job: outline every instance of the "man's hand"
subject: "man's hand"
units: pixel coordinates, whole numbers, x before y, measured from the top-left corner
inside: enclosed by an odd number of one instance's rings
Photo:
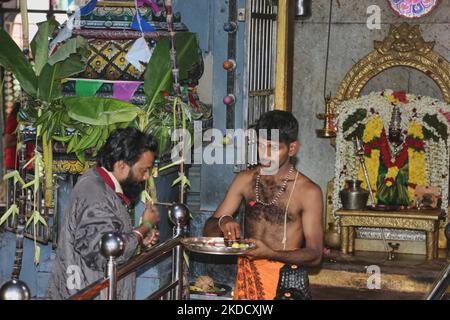
[[[144,239],[143,241],[143,245],[146,247],[152,247],[152,246],[156,245],[159,239],[159,231],[156,229],[152,229],[149,233]]]
[[[159,221],[159,219],[160,215],[157,209],[151,202],[147,202],[145,205],[144,214],[143,212],[142,219],[143,221],[147,221],[153,225],[154,227]]]
[[[235,240],[240,238],[240,225],[230,216],[223,218],[221,222],[219,227],[223,234],[225,240]]]
[[[273,256],[274,251],[266,245],[263,241],[255,239],[249,239],[245,241],[250,244],[254,244],[256,246],[255,248],[248,251],[245,255],[251,259],[251,260],[264,259],[271,259],[269,258]]]

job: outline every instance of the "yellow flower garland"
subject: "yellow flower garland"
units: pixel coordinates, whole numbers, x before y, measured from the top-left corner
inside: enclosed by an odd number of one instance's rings
[[[388,168],[388,171],[385,176],[385,180],[390,178],[394,180],[395,181],[399,172],[399,168],[396,166]],[[386,183],[387,186],[389,187],[393,185],[393,182],[389,180]]]
[[[426,186],[427,182],[425,168],[425,152],[421,150],[416,150],[412,148],[408,148],[409,166],[409,183],[418,186]],[[408,135],[416,139],[424,139],[423,128],[420,124],[415,121],[412,121],[410,126],[408,129]],[[413,202],[415,197],[415,190],[409,186],[408,189],[408,193],[410,202]]]
[[[384,126],[383,122],[380,116],[373,116],[366,124],[365,129],[363,135],[363,142],[366,143],[370,142],[376,138],[380,138]]]
[[[409,183],[413,185],[422,186],[427,185],[427,182],[425,168],[425,153],[421,150],[418,151],[412,148],[408,148],[409,174]],[[372,148],[370,156],[364,156],[370,182],[374,195],[376,192],[377,188],[376,184],[378,176],[380,150]],[[363,142],[366,143],[370,142],[377,138],[379,138],[384,127],[384,124],[379,116],[373,116],[367,123],[363,135]],[[415,121],[412,121],[408,129],[408,135],[416,139],[424,139],[423,128],[420,124]],[[399,171],[399,167],[390,167],[386,175],[386,178],[391,178],[395,181]],[[363,181],[362,187],[368,189],[362,168],[360,165],[358,172],[358,179]],[[414,201],[415,189],[408,187],[408,193],[410,202]],[[388,181],[387,184],[392,186],[392,182]]]
[[[425,170],[425,155],[424,151],[417,151],[412,148],[408,148],[409,164],[409,183],[419,186],[426,186],[427,182]],[[415,189],[408,187],[408,191],[409,197],[410,202],[414,201],[415,193]]]
[[[412,121],[410,126],[408,129],[408,135],[411,136],[416,139],[420,139],[423,140],[424,138],[423,129],[422,125],[421,125],[415,121]]]
[[[395,105],[398,105],[400,103],[399,99],[398,99],[392,94],[387,94],[389,95],[385,95],[386,99],[390,102]]]

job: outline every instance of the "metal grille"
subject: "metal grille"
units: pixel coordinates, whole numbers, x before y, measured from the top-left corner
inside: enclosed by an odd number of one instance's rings
[[[265,112],[273,109],[274,103],[275,70],[276,56],[276,44],[277,8],[275,0],[247,0],[246,7],[247,16],[246,21],[246,70],[244,82],[244,129],[253,128],[260,117]],[[257,145],[257,139],[255,132],[251,132],[250,136],[247,137],[246,166],[239,168],[241,169],[258,164]]]
[[[247,59],[246,100],[247,104],[246,124],[247,128],[254,126],[261,114],[272,109],[274,104],[275,63],[276,53],[276,31],[277,9],[274,0],[247,0]]]

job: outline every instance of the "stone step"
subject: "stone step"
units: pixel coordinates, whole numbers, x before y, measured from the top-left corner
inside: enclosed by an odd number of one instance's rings
[[[448,261],[444,258],[428,261],[421,255],[398,254],[394,261],[388,261],[386,253],[372,252],[356,252],[355,255],[344,255],[337,251],[333,250],[328,256],[324,257],[321,268],[313,269],[309,270],[310,282],[312,286],[331,288],[336,288],[344,290],[356,290],[355,293],[374,294],[373,292],[387,292],[391,291],[400,294],[420,294],[422,297],[430,291],[437,278],[448,264]],[[379,270],[379,281],[378,281],[372,270]]]
[[[366,290],[350,288],[337,287],[315,286],[311,286],[311,292],[314,300],[424,300],[426,296],[425,294],[418,292],[403,292],[384,290],[372,290],[366,289]],[[449,294],[443,299],[449,299],[450,295]]]

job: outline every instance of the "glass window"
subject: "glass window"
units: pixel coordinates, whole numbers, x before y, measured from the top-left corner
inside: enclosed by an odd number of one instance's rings
[[[38,30],[38,23],[46,20],[46,13],[28,13],[29,25],[29,41],[31,42]],[[15,19],[13,24],[12,31],[12,37],[20,47],[23,47],[22,38],[22,21],[21,16],[22,15],[18,14]],[[54,14],[55,18],[60,24],[64,23],[67,19],[67,14]]]
[[[49,4],[51,0],[29,0],[27,1],[28,9],[41,10],[49,10]]]

